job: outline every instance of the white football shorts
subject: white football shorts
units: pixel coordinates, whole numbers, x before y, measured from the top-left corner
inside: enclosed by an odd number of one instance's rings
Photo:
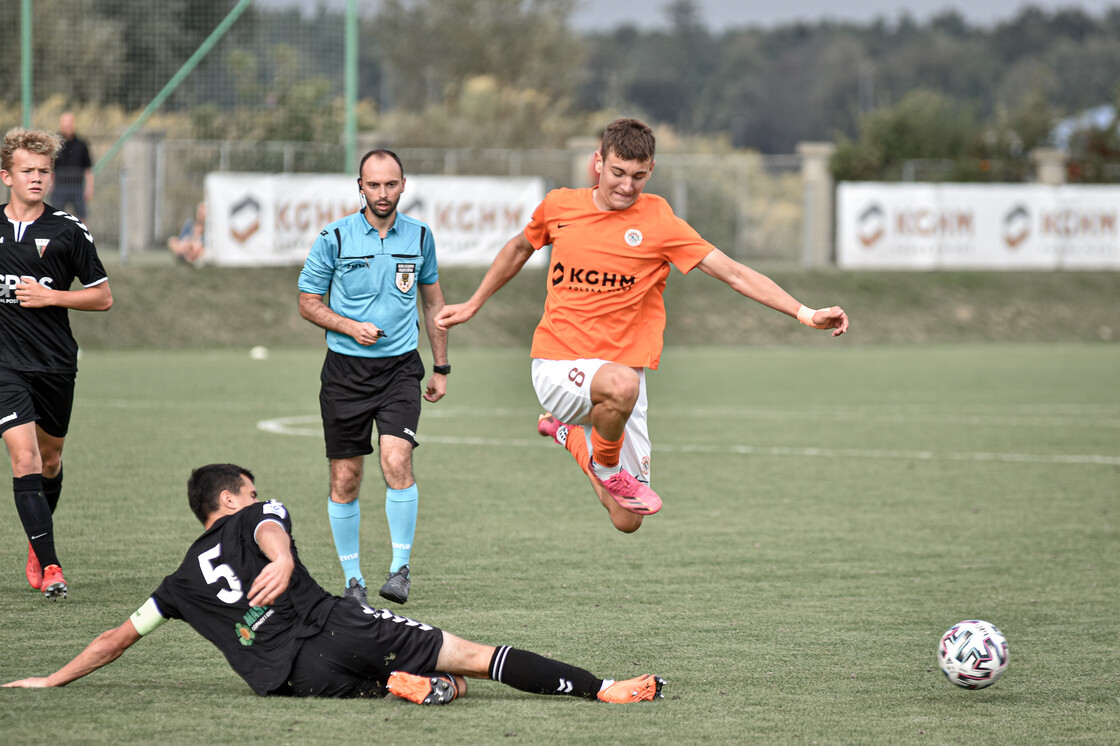
[[[564,423],[571,425],[584,425],[589,453],[591,450],[591,382],[600,368],[609,361],[598,359],[557,360],[533,359],[531,367],[532,382],[540,403],[545,410]],[[625,436],[620,456],[620,465],[641,481],[650,483],[651,444],[648,432],[647,408],[646,371],[642,368],[639,372],[640,382],[639,395],[625,429]]]

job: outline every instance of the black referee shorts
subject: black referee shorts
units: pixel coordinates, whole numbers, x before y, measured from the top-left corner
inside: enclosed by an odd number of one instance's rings
[[[421,407],[421,388],[425,370],[419,353],[415,350],[400,356],[385,358],[367,358],[345,355],[328,350],[321,372],[320,406],[323,424],[327,459],[337,459],[368,455],[373,452],[372,431],[375,421],[379,435],[390,435],[402,438],[417,446],[416,435]]]
[[[0,367],[0,434],[13,427],[35,421],[42,430],[53,437],[62,438],[66,436],[71,416],[75,389],[76,373],[18,372],[12,369]]]
[[[346,598],[335,605],[321,631],[304,642],[293,664],[288,683],[278,694],[300,697],[382,697],[387,693],[385,685],[391,672],[398,670],[421,675],[435,672],[437,659],[443,644],[443,634],[440,629],[397,615],[386,609],[368,609],[353,599]]]

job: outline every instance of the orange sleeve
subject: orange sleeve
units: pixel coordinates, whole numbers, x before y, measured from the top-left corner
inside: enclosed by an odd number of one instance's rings
[[[671,263],[685,275],[693,269],[716,247],[701,237],[693,227],[670,211],[668,219],[662,221],[666,224],[664,250]]]
[[[545,196],[535,209],[523,233],[534,249],[539,249],[552,242],[551,236],[547,221],[550,199],[555,194],[555,190]]]

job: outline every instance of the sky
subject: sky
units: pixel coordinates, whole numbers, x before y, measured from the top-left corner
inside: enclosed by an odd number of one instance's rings
[[[906,0],[902,2],[887,0],[785,0],[779,3],[772,0],[697,0],[701,8],[701,20],[709,30],[717,32],[730,28],[752,26],[769,27],[801,21],[814,22],[826,19],[866,23],[879,18],[894,22],[905,11],[915,20],[921,22],[947,9],[958,11],[970,25],[988,27],[1014,18],[1025,5],[1033,5],[1051,13],[1057,10],[1075,7],[1099,18],[1110,8],[1120,8],[1120,0],[971,0]],[[664,8],[669,0],[583,0],[572,19],[574,27],[580,30],[609,29],[622,24],[632,24],[644,30],[666,26]]]

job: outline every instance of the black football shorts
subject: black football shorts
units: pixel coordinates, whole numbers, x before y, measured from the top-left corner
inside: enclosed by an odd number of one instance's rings
[[[38,420],[38,426],[49,435],[59,438],[66,437],[72,411],[76,377],[75,373],[18,372],[8,368],[0,367],[0,434],[13,427]]]
[[[300,697],[314,696],[335,697],[382,697],[387,693],[385,685],[391,672],[400,671],[422,675],[435,672],[438,656],[443,644],[443,634],[440,629],[395,614],[389,610],[364,608],[356,599],[345,598],[334,606],[322,630],[304,642],[293,664],[287,684],[278,694]]]
[[[416,435],[421,408],[421,388],[425,370],[419,353],[415,350],[400,356],[385,358],[365,358],[340,354],[328,349],[321,373],[320,404],[327,458],[337,459],[368,455],[373,452],[372,431],[375,421],[379,436],[388,435],[402,438],[417,446]]]

